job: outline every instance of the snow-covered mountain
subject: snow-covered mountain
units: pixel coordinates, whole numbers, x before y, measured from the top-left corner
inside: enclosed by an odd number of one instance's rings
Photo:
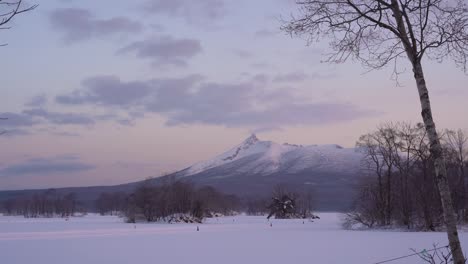
[[[240,144],[221,154],[209,160],[197,163],[183,171],[180,175],[187,176],[198,174],[217,167],[224,166],[239,160],[245,160],[244,165],[234,169],[239,173],[246,173],[260,175],[267,175],[278,172],[293,173],[297,173],[312,168],[318,171],[329,172],[340,172],[344,170],[350,170],[355,171],[359,170],[359,165],[363,155],[352,148],[344,148],[338,145],[311,145],[307,146],[288,144],[289,143],[280,144],[270,141],[260,141],[254,133]]]
[[[317,200],[317,208],[324,210],[339,210],[346,209],[351,203],[356,185],[359,181],[362,154],[353,148],[344,148],[338,145],[312,145],[304,146],[285,143],[281,144],[270,141],[259,140],[255,135],[251,135],[240,144],[211,159],[197,163],[185,169],[174,174],[178,179],[190,181],[198,185],[209,185],[227,193],[232,193],[243,197],[254,196],[262,196],[267,197],[271,192],[274,186],[278,184],[285,184],[295,191],[313,191]]]
[[[275,185],[284,184],[292,190],[298,192],[313,192],[316,210],[346,210],[352,202],[356,183],[359,182],[362,154],[351,148],[343,148],[337,145],[314,145],[304,146],[288,144],[281,144],[269,141],[261,141],[253,134],[240,144],[209,160],[197,163],[183,170],[167,176],[153,179],[155,184],[164,183],[166,178],[173,178],[184,181],[188,181],[200,186],[212,186],[223,192],[235,194],[243,198],[269,198]],[[103,186],[68,188],[57,189],[58,192],[67,193],[74,192],[80,201],[91,207],[100,193],[105,192],[131,192],[142,182],[135,182],[113,186]],[[42,190],[0,191],[0,202],[13,197],[19,197],[26,194],[30,195]]]

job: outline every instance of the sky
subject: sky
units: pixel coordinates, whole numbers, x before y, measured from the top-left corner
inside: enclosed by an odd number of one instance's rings
[[[55,0],[37,1],[38,8],[15,18],[10,29],[0,31],[0,42],[8,45],[0,47],[2,90],[0,116],[8,119],[0,121],[0,130],[7,132],[0,136],[0,190],[73,186],[112,185],[156,177],[185,168],[196,162],[208,159],[238,144],[254,132],[260,139],[297,144],[337,144],[352,148],[359,136],[371,131],[382,122],[397,121],[420,122],[420,107],[417,92],[410,68],[403,63],[399,65],[400,74],[397,83],[392,76],[393,67],[370,72],[355,61],[337,64],[322,63],[329,48],[326,39],[307,45],[305,38],[294,38],[280,31],[281,25],[297,8],[290,0],[143,0],[127,1]],[[468,76],[449,62],[424,61],[425,72],[431,96],[435,120],[438,128],[468,129]]]

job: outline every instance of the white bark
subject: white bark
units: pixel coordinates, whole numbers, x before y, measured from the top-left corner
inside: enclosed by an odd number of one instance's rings
[[[422,67],[420,61],[418,61],[413,64],[413,69],[421,104],[421,113],[430,143],[430,149],[434,162],[436,181],[440,196],[443,209],[445,225],[446,225],[449,243],[453,258],[455,264],[461,264],[465,263],[465,258],[463,254],[458,234],[456,223],[456,215],[453,206],[450,189],[448,181],[445,161],[443,157],[442,147],[433,119],[428,90],[426,84]]]

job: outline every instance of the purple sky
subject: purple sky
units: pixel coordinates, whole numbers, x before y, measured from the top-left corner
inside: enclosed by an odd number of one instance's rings
[[[391,78],[392,68],[367,73],[360,65],[351,61],[340,65],[321,64],[328,47],[327,40],[307,46],[304,39],[294,39],[279,31],[282,16],[286,18],[296,9],[289,0],[199,0],[141,0],[131,1],[51,0],[41,1],[37,10],[19,17],[12,23],[13,29],[0,32],[0,42],[10,44],[0,48],[2,80],[3,90],[1,116],[7,118],[0,127],[8,132],[0,137],[0,189],[7,189],[114,184],[138,180],[178,170],[215,155],[240,142],[252,132],[256,132],[260,139],[301,144],[320,144],[333,143],[352,148],[358,137],[385,121],[420,121],[417,92],[408,65],[401,64],[400,87]],[[468,129],[468,77],[449,62],[441,64],[425,60],[426,74],[433,102],[434,114],[439,128]]]

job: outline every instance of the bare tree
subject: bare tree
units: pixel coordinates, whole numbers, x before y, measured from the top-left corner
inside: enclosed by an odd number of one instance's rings
[[[200,222],[206,217],[210,217],[220,212],[229,213],[239,208],[240,201],[236,196],[223,194],[212,187],[205,187],[197,188],[189,182],[176,181],[172,179],[159,183],[155,183],[152,179],[148,179],[140,184],[133,192],[120,202],[114,205],[116,195],[121,196],[117,193],[110,196],[110,200],[103,195],[96,201],[97,209],[105,213],[109,210],[108,201],[113,206],[112,210],[123,212],[127,219],[127,222],[134,223],[140,219],[144,219],[148,222],[162,221],[171,222],[175,221],[178,222],[182,221],[187,223]]]
[[[399,188],[400,192],[400,212],[403,224],[410,228],[411,226],[411,214],[413,203],[412,197],[410,194],[410,178],[412,170],[418,160],[417,156],[412,154],[412,150],[415,149],[416,145],[418,142],[418,126],[414,126],[409,123],[398,123],[398,128],[399,126],[396,146],[397,144],[399,151],[396,156],[397,160],[396,165],[398,169],[400,177],[400,184]]]
[[[446,147],[455,162],[455,164],[458,176],[457,179],[457,185],[460,190],[460,208],[464,209],[466,205],[467,200],[466,193],[467,185],[465,177],[465,164],[468,154],[468,137],[463,130],[459,129],[457,131],[449,130],[446,131],[445,141]],[[466,218],[467,216],[466,212],[459,214]]]
[[[95,201],[95,207],[100,214],[103,215],[109,214],[111,215],[116,214],[125,210],[126,200],[126,194],[122,192],[107,193],[105,192],[100,194],[98,198]]]
[[[380,194],[381,186],[377,185],[373,179],[367,177],[362,179],[357,188],[356,193],[357,195],[353,205],[353,211],[346,213],[344,219],[343,223],[343,227],[347,229],[351,229],[355,225],[361,225],[366,227],[371,228],[376,224],[382,225],[384,221],[385,217],[383,208],[382,203],[382,198]]]
[[[358,186],[352,210],[344,220],[348,227],[356,225],[371,227],[375,224],[381,226],[403,225],[410,229],[414,228],[434,231],[443,224],[443,210],[435,176],[434,161],[430,152],[430,143],[423,124],[412,125],[409,123],[399,122],[381,125],[377,130],[361,136],[357,144],[358,149],[364,153],[363,160],[363,168],[368,177]],[[447,174],[452,192],[452,200],[459,221],[466,221],[467,203],[465,202],[466,190],[463,185],[462,179],[463,172],[466,171],[465,156],[458,153],[466,153],[465,141],[462,133],[455,133],[448,131],[441,139],[444,143],[444,157],[447,169]],[[455,140],[449,136],[457,135]]]
[[[273,216],[278,219],[297,218],[307,218],[314,219],[319,218],[312,213],[313,199],[313,195],[311,191],[300,194],[292,191],[284,184],[277,184],[273,189],[271,196],[271,201],[266,207],[269,211],[267,218],[268,220]]]
[[[23,0],[16,0],[10,1],[0,0],[0,30],[3,29],[10,29],[10,26],[7,25],[12,21],[14,17],[18,15],[32,10],[36,8],[39,5],[30,5],[24,4]],[[7,44],[0,44],[0,46],[4,46]]]
[[[453,207],[446,166],[443,157],[443,151],[433,118],[428,89],[426,83],[422,63],[423,58],[433,59],[439,61],[449,58],[465,71],[468,59],[468,11],[466,2],[461,0],[307,0],[296,0],[300,13],[297,17],[293,15],[281,29],[293,35],[307,35],[310,42],[326,37],[331,39],[330,45],[333,50],[327,61],[340,63],[350,58],[355,58],[371,69],[380,69],[393,62],[396,68],[399,59],[406,58],[411,64],[416,82],[421,108],[421,113],[430,143],[430,151],[434,160],[434,167],[443,209],[448,238],[455,263],[460,264],[465,262],[457,231],[455,213]]]
[[[440,204],[440,195],[432,190],[436,189],[434,182],[436,180],[433,175],[433,160],[429,148],[429,141],[427,137],[427,133],[421,123],[416,126],[416,142],[411,151],[412,155],[418,159],[415,168],[418,172],[415,176],[415,184],[417,187],[413,193],[416,197],[415,198],[417,204],[420,209],[424,223],[425,229],[428,230],[435,231],[436,221],[435,219],[438,214],[438,207],[437,200]]]
[[[394,173],[398,163],[399,157],[399,153],[397,143],[397,126],[391,123],[387,123],[380,126],[377,131],[361,136],[356,144],[358,148],[364,152],[365,157],[363,161],[366,169],[370,170],[376,174],[378,178],[378,190],[379,194],[378,207],[380,212],[379,223],[381,225],[389,225],[392,218],[393,208],[393,199],[392,195],[394,182]]]
[[[4,202],[3,206],[4,211],[9,215],[22,215],[27,218],[48,217],[66,217],[73,216],[78,210],[82,210],[84,208],[79,208],[79,204],[74,193],[60,194],[54,189],[50,189],[46,191],[35,193],[31,195],[26,195],[10,199]]]

